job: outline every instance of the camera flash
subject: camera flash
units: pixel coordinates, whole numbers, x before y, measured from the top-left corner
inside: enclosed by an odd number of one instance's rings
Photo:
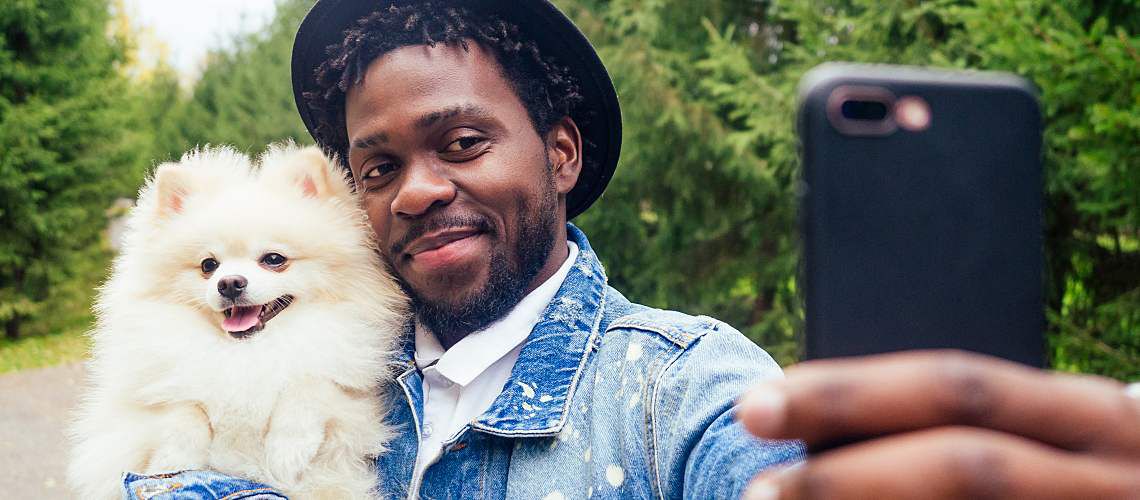
[[[901,98],[896,102],[894,112],[895,120],[900,127],[908,131],[917,132],[925,130],[931,125],[931,111],[927,102],[920,97],[912,96],[906,96]]]

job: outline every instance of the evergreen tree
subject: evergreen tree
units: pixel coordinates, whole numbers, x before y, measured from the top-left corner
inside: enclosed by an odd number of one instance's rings
[[[209,144],[228,144],[250,153],[259,153],[268,143],[291,139],[301,144],[312,142],[296,110],[291,89],[290,62],[293,38],[302,18],[312,4],[312,0],[283,0],[277,4],[274,18],[263,30],[235,38],[232,46],[213,51],[209,56],[207,66],[193,88],[191,97],[163,120],[157,132],[166,156],[176,158],[188,149]]]
[[[106,211],[127,186],[138,182],[130,176],[138,161],[135,151],[119,143],[131,117],[123,96],[127,94],[127,82],[116,72],[124,54],[124,41],[108,35],[108,6],[105,0],[26,0],[6,3],[0,11],[0,319],[8,338],[17,338],[26,322],[54,315],[52,299],[64,292],[81,271],[91,267],[84,261],[97,251]]]

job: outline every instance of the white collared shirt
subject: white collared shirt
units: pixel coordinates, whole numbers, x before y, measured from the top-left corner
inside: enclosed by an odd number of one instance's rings
[[[487,410],[504,388],[525,341],[565,279],[579,252],[575,242],[567,242],[570,253],[557,272],[521,300],[507,315],[483,329],[466,336],[445,352],[435,336],[417,322],[415,330],[415,362],[423,376],[423,421],[414,477],[419,479],[425,469],[442,455],[442,444],[455,436],[468,424]]]

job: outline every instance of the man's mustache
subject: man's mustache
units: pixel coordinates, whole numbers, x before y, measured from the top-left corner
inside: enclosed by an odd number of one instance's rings
[[[403,237],[389,247],[389,255],[393,258],[402,254],[405,248],[417,239],[428,233],[454,228],[473,228],[481,232],[494,234],[494,228],[487,217],[474,213],[442,213],[414,222]]]

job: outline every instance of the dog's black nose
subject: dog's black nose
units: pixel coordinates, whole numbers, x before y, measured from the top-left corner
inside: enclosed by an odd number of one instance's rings
[[[245,277],[238,275],[230,275],[220,279],[217,286],[220,294],[224,297],[231,299],[235,299],[243,293],[248,283]]]

